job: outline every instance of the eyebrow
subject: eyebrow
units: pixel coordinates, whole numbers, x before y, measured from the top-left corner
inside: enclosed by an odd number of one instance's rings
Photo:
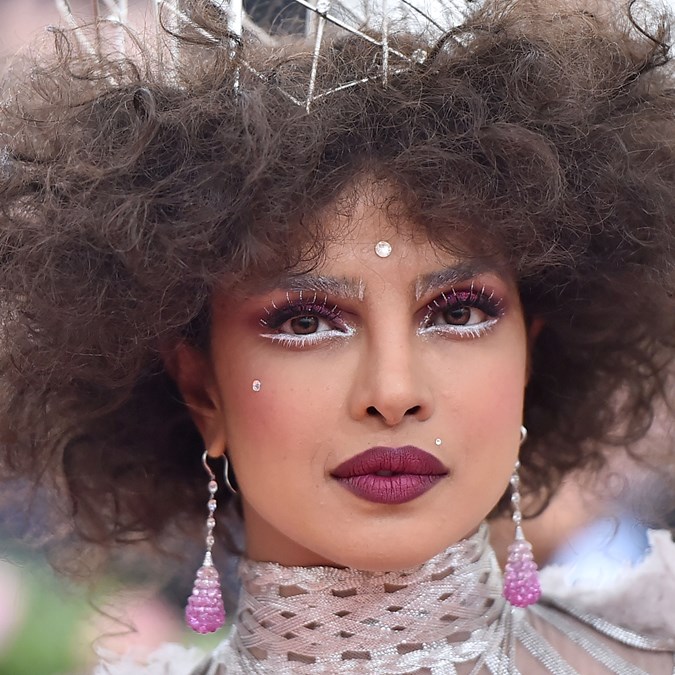
[[[454,284],[474,278],[478,276],[489,272],[498,274],[502,276],[494,261],[490,262],[473,261],[469,262],[459,263],[441,270],[418,277],[415,286],[415,297],[417,301],[428,294],[445,289]]]
[[[365,289],[365,284],[362,279],[306,274],[286,276],[276,280],[268,285],[268,289],[278,289],[290,292],[309,292],[353,299],[363,300]]]

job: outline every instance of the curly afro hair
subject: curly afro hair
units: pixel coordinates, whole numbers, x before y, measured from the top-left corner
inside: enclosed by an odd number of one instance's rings
[[[181,61],[168,69],[166,59],[138,41],[133,57],[104,52],[102,40],[96,57],[82,52],[71,32],[55,31],[55,49],[7,76],[0,132],[3,146],[0,180],[0,301],[3,311],[0,363],[0,471],[4,480],[46,483],[57,488],[67,521],[81,539],[106,548],[130,540],[160,541],[169,526],[201,522],[204,486],[201,439],[161,358],[168,346],[184,339],[203,349],[209,345],[209,302],[215,290],[253,283],[318,263],[323,253],[320,213],[366,172],[397,186],[407,213],[431,241],[449,250],[469,241],[463,254],[497,252],[516,275],[527,318],[543,318],[544,327],[532,349],[525,415],[530,434],[521,454],[524,486],[545,501],[569,470],[600,465],[608,446],[626,446],[643,437],[665,392],[674,349],[675,81],[667,45],[670,18],[647,16],[638,24],[629,11],[592,14],[566,2],[545,10],[535,2],[488,2],[430,49],[426,37],[402,33],[389,38],[402,51],[427,50],[426,60],[391,74],[386,85],[370,76],[380,52],[360,38],[337,36],[328,41],[316,73],[317,88],[334,89],[342,81],[365,80],[319,99],[308,113],[283,94],[307,85],[312,50],[298,37],[276,51],[251,43],[242,48],[250,70],[194,30],[182,36]],[[227,29],[198,2],[192,8],[205,30],[227,45]]]

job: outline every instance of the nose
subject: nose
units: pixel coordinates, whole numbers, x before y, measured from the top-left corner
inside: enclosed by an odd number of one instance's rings
[[[352,392],[350,405],[352,415],[355,419],[376,418],[388,426],[395,426],[408,418],[424,421],[430,417],[433,412],[433,399],[429,381],[425,374],[420,354],[416,351],[413,337],[403,336],[397,340],[385,339],[373,345],[362,353],[358,371]]]

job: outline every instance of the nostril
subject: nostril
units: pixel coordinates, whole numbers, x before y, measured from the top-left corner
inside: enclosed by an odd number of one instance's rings
[[[384,417],[380,411],[374,406],[369,406],[366,411],[369,416],[380,417]],[[406,410],[405,415],[414,415],[418,414],[421,410],[421,405],[416,405]]]

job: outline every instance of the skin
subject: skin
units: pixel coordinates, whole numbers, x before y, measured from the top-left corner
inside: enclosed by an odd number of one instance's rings
[[[354,287],[348,296],[319,292],[313,306],[341,311],[339,320],[317,317],[307,309],[315,293],[304,290],[302,307],[281,325],[270,325],[270,314],[290,300],[299,303],[292,283],[253,295],[222,294],[214,299],[210,354],[201,353],[186,345],[179,346],[172,369],[211,457],[228,453],[242,499],[248,556],[256,560],[275,561],[285,565],[335,565],[371,570],[401,569],[418,565],[474,531],[504,493],[517,458],[527,373],[528,337],[516,285],[509,276],[487,266],[467,278],[426,290],[419,279],[459,267],[466,273],[467,263],[435,248],[427,239],[413,236],[415,224],[399,221],[394,228],[382,205],[383,189],[365,185],[349,210],[323,219],[329,239],[325,260],[311,275],[349,280]],[[371,447],[415,445],[438,458],[448,469],[447,475],[423,495],[402,505],[375,504],[349,493],[331,474],[341,463]],[[447,314],[434,306],[474,288],[499,304],[496,318],[474,306]],[[373,245],[382,239],[391,243],[394,252],[386,259],[376,256]],[[320,340],[297,338],[297,330],[319,333]],[[261,391],[253,391],[252,381],[261,380]]]

